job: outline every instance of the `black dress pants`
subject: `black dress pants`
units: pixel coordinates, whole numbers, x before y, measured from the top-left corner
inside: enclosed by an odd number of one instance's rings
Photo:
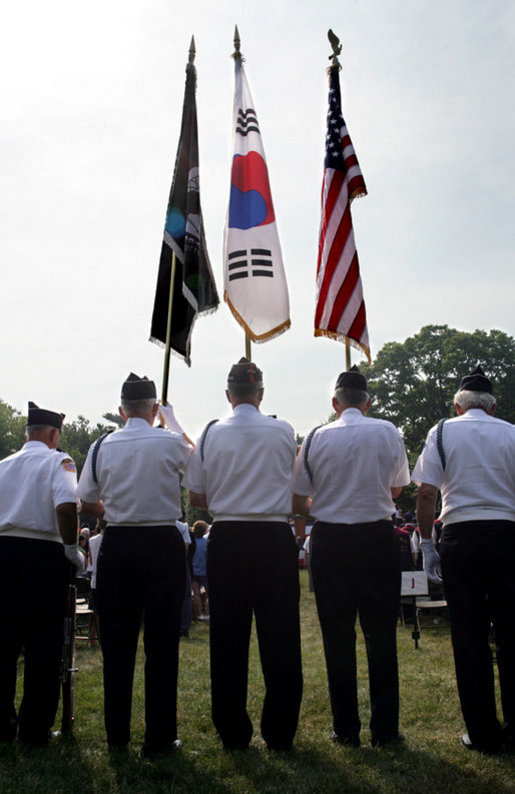
[[[64,614],[68,583],[68,569],[62,544],[57,542],[9,537],[1,537],[0,542],[0,556],[2,571],[0,578],[0,602],[3,606],[2,635],[2,648],[0,654],[0,740],[13,741],[18,727],[19,740],[34,744],[45,744],[55,719],[60,695],[60,667],[63,639]],[[16,684],[17,660],[23,648],[24,654],[24,684],[23,695],[18,716],[14,705]]]
[[[289,524],[280,522],[256,522],[222,521],[214,523],[209,537],[207,555],[207,570],[210,604],[210,640],[212,707],[213,722],[225,746],[232,749],[248,747],[254,729],[246,709],[249,645],[253,612],[255,616],[260,655],[266,690],[261,719],[261,734],[270,749],[287,749],[291,747],[297,728],[302,689],[299,607],[298,551]]]
[[[368,660],[371,712],[370,728],[373,740],[380,742],[396,738],[398,733],[399,697],[396,633],[399,610],[401,579],[399,546],[392,523],[385,521],[349,525],[325,523],[316,521],[311,536],[312,572],[318,612],[323,636],[334,730],[341,739],[358,739],[361,725],[358,708],[356,660],[356,639],[355,622],[358,613],[365,640]]]
[[[515,737],[515,523],[506,521],[470,521],[444,526],[440,547],[444,587],[449,609],[457,682],[462,712],[471,741],[479,748],[488,751],[500,750],[503,738],[503,730],[496,714],[493,663],[489,642],[490,624],[493,623],[497,649],[496,654],[499,676],[505,735],[512,741]]]
[[[142,619],[144,624],[145,674],[145,745],[156,751],[169,749],[177,737],[176,709],[180,616],[185,587],[185,546],[179,531],[172,526],[108,527],[105,532],[98,560],[96,597],[98,610],[100,639],[103,655],[105,724],[108,744],[112,746],[124,746],[129,742],[133,677],[138,640]]]

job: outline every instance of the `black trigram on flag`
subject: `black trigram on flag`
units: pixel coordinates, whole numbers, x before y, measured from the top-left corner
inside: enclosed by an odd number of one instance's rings
[[[273,268],[272,253],[270,249],[252,248],[250,251],[250,258],[248,249],[240,250],[236,250],[228,254],[228,277],[230,281],[251,276],[256,277],[266,277],[273,278]]]
[[[260,133],[257,117],[253,108],[248,108],[244,111],[240,109],[238,111],[238,116],[236,124],[236,132],[246,137],[248,133],[252,131]]]

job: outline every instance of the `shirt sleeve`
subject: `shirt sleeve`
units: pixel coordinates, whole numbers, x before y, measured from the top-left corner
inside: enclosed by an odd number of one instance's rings
[[[52,480],[52,495],[54,507],[58,506],[65,503],[76,503],[77,480],[76,473],[76,467],[72,458],[65,454],[61,454],[58,462],[55,468]]]
[[[178,468],[180,472],[184,474],[187,470],[192,453],[191,447],[184,439],[181,435],[177,435],[180,442],[180,455],[179,464]]]
[[[305,466],[305,450],[306,438],[303,442],[294,464],[292,480],[292,492],[301,496],[310,496],[313,492],[313,484]]]
[[[88,452],[87,457],[80,476],[77,491],[77,496],[84,501],[96,504],[100,499],[100,488],[98,484],[94,482],[92,474],[92,465],[91,461],[94,444],[92,444]]]
[[[396,459],[396,469],[394,479],[391,487],[403,487],[409,485],[410,481],[409,464],[401,435],[395,427],[395,431],[398,447]]]
[[[437,446],[437,428],[433,427],[429,432],[427,439],[421,454],[418,459],[412,474],[412,481],[419,485],[423,483],[439,488],[441,487],[444,477],[444,472]]]
[[[182,483],[185,488],[199,494],[205,493],[205,486],[203,474],[203,466],[200,451],[200,440],[198,441],[192,455],[190,456],[185,475]]]

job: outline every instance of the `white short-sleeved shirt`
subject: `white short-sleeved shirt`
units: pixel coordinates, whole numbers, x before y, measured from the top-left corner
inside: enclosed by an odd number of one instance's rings
[[[91,558],[92,562],[91,567],[92,574],[91,579],[91,588],[95,590],[96,586],[97,568],[98,556],[103,539],[103,534],[100,533],[90,538],[89,543],[89,549],[91,554]]]
[[[238,404],[230,416],[210,426],[203,445],[200,440],[196,447],[183,484],[191,491],[205,494],[209,511],[216,520],[284,521],[291,510],[290,481],[296,450],[294,430],[287,422],[263,415],[251,404]]]
[[[150,425],[145,419],[133,417],[128,419],[124,427],[106,437],[99,448],[96,463],[97,484],[93,481],[92,466],[92,455],[94,444],[90,447],[86,461],[80,477],[77,493],[80,498],[87,502],[95,503],[102,499],[104,504],[104,518],[109,526],[145,525],[157,526],[175,523],[182,513],[180,494],[179,473],[185,471],[190,455],[190,449],[181,435]]]
[[[481,409],[469,409],[465,414],[446,421],[443,427],[442,438],[446,461],[446,468],[444,472],[437,446],[437,426],[431,427],[424,447],[412,474],[412,480],[418,484],[425,483],[440,489],[442,494],[442,510],[440,518],[445,524],[478,520],[504,520],[515,521],[515,426],[489,415]]]
[[[56,507],[65,503],[75,503],[77,485],[75,464],[68,454],[50,448],[42,441],[27,441],[20,451],[0,461],[0,537],[9,536],[62,542],[56,515]]]
[[[409,484],[409,467],[401,436],[393,424],[384,420],[365,417],[358,408],[346,408],[338,419],[317,429],[312,438],[308,453],[308,464],[311,469],[313,480],[309,476],[305,458],[306,438],[296,460],[291,490],[297,495],[313,497],[310,513],[318,520],[331,523],[354,524],[389,519],[395,511],[390,489]]]
[[[176,526],[180,533],[183,540],[184,544],[189,546],[191,543],[191,538],[189,532],[189,527],[187,523],[177,520],[176,522]]]

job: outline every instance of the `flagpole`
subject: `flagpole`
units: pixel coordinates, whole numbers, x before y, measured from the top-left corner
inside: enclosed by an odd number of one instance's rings
[[[237,25],[235,25],[233,38],[234,50],[232,56],[235,60],[239,59],[241,62],[242,56],[240,50],[241,41],[239,31]],[[251,340],[249,336],[245,332],[245,357],[251,362]]]
[[[345,353],[346,371],[349,371],[351,367],[351,353],[350,344],[348,340],[346,338],[345,345]]]

